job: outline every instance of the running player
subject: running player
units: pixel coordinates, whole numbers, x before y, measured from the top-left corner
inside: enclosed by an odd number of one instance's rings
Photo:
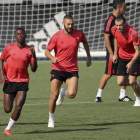
[[[65,15],[63,19],[63,21],[64,29],[59,31],[56,33],[54,35],[51,39],[49,43],[45,52],[46,56],[52,61],[51,82],[51,97],[49,103],[49,116],[48,127],[54,127],[54,114],[56,106],[62,104],[65,95],[66,96],[70,98],[74,98],[76,96],[78,87],[78,76],[77,55],[78,47],[80,42],[83,42],[83,44],[87,54],[87,61],[86,63],[88,68],[91,64],[91,58],[89,50],[89,47],[85,36],[83,32],[75,29],[73,29],[74,25],[74,21],[72,16],[70,15]],[[59,92],[60,88],[63,82],[65,82],[67,86],[67,90],[63,88],[61,90],[59,95]],[[51,52],[54,48],[55,56],[55,57],[51,55],[50,50]]]
[[[29,64],[31,65],[31,69],[34,73],[37,69],[37,63],[36,56],[34,48],[31,47],[25,44],[25,40],[26,36],[25,30],[22,28],[17,28],[15,32],[15,37],[17,41],[18,42],[11,43],[6,46],[2,53],[0,57],[0,72],[1,76],[0,83],[1,85],[4,80],[4,85],[3,89],[4,95],[3,106],[6,113],[10,113],[12,111],[14,99],[15,99],[15,107],[8,124],[4,132],[5,135],[12,135],[11,130],[12,127],[16,122],[20,116],[20,114],[26,98],[26,96],[28,89],[29,78],[28,69]],[[3,65],[5,59],[5,63],[4,68],[3,70]]]

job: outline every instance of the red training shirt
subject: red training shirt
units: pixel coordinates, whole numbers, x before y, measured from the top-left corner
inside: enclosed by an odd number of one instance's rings
[[[125,33],[122,34],[117,30],[116,25],[111,29],[112,34],[116,39],[117,43],[118,41],[119,49],[119,57],[123,59],[132,59],[135,53],[134,45],[135,46],[136,46],[140,45],[140,42],[137,31],[133,28],[127,24],[126,25],[126,29]]]
[[[85,36],[83,32],[75,29],[73,29],[72,35],[68,36],[64,33],[64,30],[61,30],[54,34],[49,43],[47,47],[48,50],[52,51],[54,48],[55,56],[56,58],[57,56],[57,61],[56,63],[52,63],[52,69],[62,71],[68,72],[73,71],[78,71],[77,61],[77,57],[78,47],[80,42],[85,42],[86,40]]]
[[[29,79],[28,68],[27,70],[29,63],[32,64],[33,62],[33,57],[31,51],[30,52],[29,48],[33,48],[34,50],[34,48],[27,45],[23,48],[21,49],[17,46],[17,42],[13,42],[15,43],[11,43],[6,46],[2,53],[0,57],[0,59],[5,60],[6,60],[5,62],[4,69],[4,73],[6,76],[8,80],[9,81],[5,80],[4,83],[13,82],[22,82],[29,83]]]

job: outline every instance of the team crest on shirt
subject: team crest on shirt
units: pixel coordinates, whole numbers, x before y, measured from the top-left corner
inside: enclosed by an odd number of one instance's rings
[[[128,38],[126,38],[126,41],[128,41]]]
[[[77,38],[74,40],[78,43],[79,43],[79,39]]]
[[[26,54],[27,59],[29,56],[29,54]]]
[[[15,55],[15,53],[11,53],[11,55]]]
[[[10,55],[12,56],[16,56],[14,55],[16,54],[11,52]]]

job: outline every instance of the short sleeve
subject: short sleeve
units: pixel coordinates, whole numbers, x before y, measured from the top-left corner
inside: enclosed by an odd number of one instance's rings
[[[86,38],[83,32],[82,31],[81,38],[81,42],[85,42],[86,40]]]
[[[111,34],[111,29],[115,24],[115,17],[113,15],[109,17],[105,23],[104,28],[104,33],[109,34]]]
[[[57,35],[55,35],[57,34],[53,35],[49,42],[47,46],[47,49],[51,51],[55,48],[57,39]]]
[[[116,29],[116,25],[114,25],[111,29],[111,33],[114,37],[115,35]]]
[[[4,60],[8,58],[10,54],[10,48],[11,48],[9,44],[4,48],[4,49],[0,57],[0,59]]]
[[[133,45],[136,46],[140,45],[140,41],[138,35],[138,33],[136,31],[132,36],[133,41]]]

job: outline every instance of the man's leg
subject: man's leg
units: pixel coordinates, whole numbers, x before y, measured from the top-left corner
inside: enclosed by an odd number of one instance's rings
[[[48,127],[54,127],[54,114],[56,106],[56,101],[58,97],[60,88],[62,84],[62,82],[60,80],[54,79],[51,81],[51,92],[49,104],[49,116]]]
[[[121,103],[121,101],[125,102],[134,101],[132,99],[125,95],[125,92],[126,86],[130,86],[128,76],[117,76],[117,82],[119,86],[120,84],[121,88],[119,100]]]
[[[109,79],[110,77],[111,79],[111,75],[105,74],[101,77],[99,86],[98,90],[95,101],[97,102],[101,102],[101,98],[103,90],[106,84]]]
[[[121,86],[119,99],[121,99],[125,97],[126,95],[126,86]]]
[[[65,95],[66,96],[69,98],[74,98],[76,96],[78,87],[78,78],[76,77],[70,77],[72,78],[68,78],[66,81],[66,84],[68,88],[67,89],[67,90],[63,88],[61,90],[59,96],[57,100],[56,105],[61,105],[63,101]]]
[[[66,80],[66,82],[67,88],[68,86],[66,93],[65,91],[65,95],[69,98],[74,98],[76,96],[78,88],[78,78],[77,77],[73,77]]]
[[[18,91],[15,98],[15,108],[13,113],[6,128],[4,133],[6,134],[4,135],[12,135],[12,133],[10,131],[12,127],[18,119],[20,115],[22,108],[23,104],[24,105],[26,97],[26,91]],[[12,112],[11,111],[13,106],[14,96],[15,96],[14,94],[10,95],[9,94],[5,94],[4,99],[4,109],[6,113]]]
[[[137,77],[133,76],[130,75],[129,78],[129,82],[132,87],[132,88],[134,91],[136,98],[136,100],[134,106],[140,106],[140,88],[138,83],[137,82]]]
[[[127,96],[126,95],[126,87],[127,86],[129,86],[130,86],[128,78],[128,76],[124,76],[123,78],[125,78],[122,80],[126,81],[126,83],[124,83],[124,85],[127,85],[125,86],[122,86],[121,87],[120,93],[119,100],[120,101],[126,102],[133,101],[132,99]]]

